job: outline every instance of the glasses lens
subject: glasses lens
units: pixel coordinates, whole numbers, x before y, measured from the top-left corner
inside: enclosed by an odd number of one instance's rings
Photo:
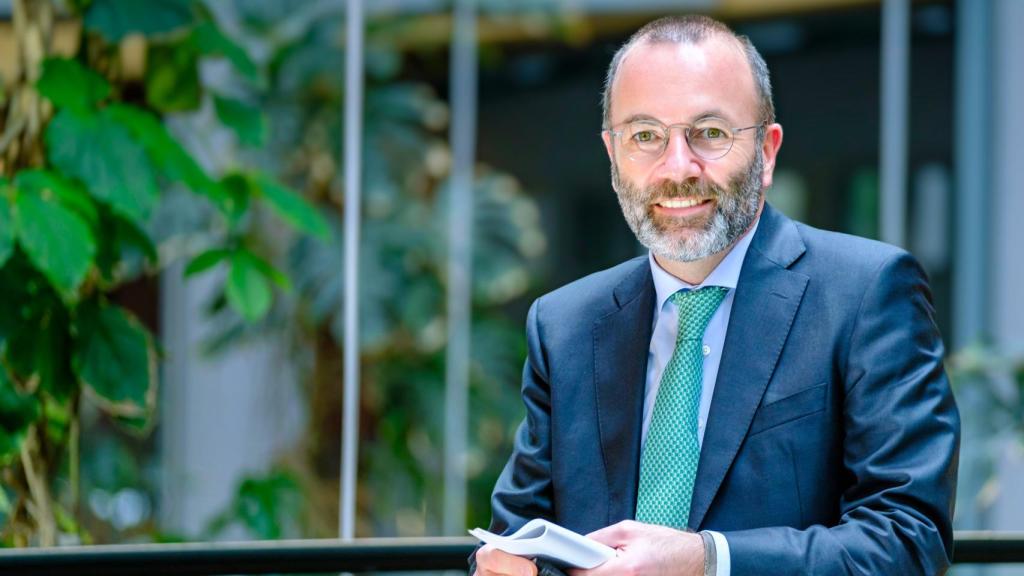
[[[723,122],[716,119],[700,121],[690,129],[688,141],[691,148],[695,153],[707,159],[715,159],[725,155],[731,148],[733,141],[733,135],[729,127]]]
[[[624,151],[631,157],[658,157],[664,149],[667,138],[664,127],[655,123],[639,121],[625,125],[621,134],[621,144]]]

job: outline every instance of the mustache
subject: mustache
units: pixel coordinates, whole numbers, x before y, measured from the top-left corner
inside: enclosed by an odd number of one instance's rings
[[[663,181],[647,187],[648,196],[666,199],[713,198],[721,197],[725,192],[724,188],[710,181],[694,179],[685,181]]]

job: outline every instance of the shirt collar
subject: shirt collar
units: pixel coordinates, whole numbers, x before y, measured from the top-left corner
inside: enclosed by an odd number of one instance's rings
[[[682,289],[696,289],[708,286],[720,286],[732,289],[736,288],[744,259],[750,244],[759,224],[760,215],[749,231],[739,239],[725,257],[707,277],[703,282],[697,285],[692,285],[674,276],[662,268],[657,262],[652,253],[648,254],[654,282],[659,310],[672,295]]]

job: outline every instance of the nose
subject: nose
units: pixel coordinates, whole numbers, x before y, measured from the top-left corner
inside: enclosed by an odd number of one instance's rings
[[[684,127],[675,126],[670,129],[668,142],[657,170],[658,176],[675,181],[683,181],[701,176],[704,168],[703,160],[694,154],[685,137]]]

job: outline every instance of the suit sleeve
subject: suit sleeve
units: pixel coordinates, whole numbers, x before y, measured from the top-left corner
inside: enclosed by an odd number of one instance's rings
[[[515,436],[513,452],[497,482],[492,495],[492,520],[490,528],[491,532],[507,534],[517,529],[533,518],[544,518],[554,521],[554,515],[551,478],[551,408],[547,364],[542,342],[540,312],[542,300],[538,300],[532,305],[527,318],[527,334],[528,354],[524,368],[522,386],[522,397],[526,407],[526,415]]]
[[[725,532],[730,550],[733,576],[764,573],[768,566],[772,574],[874,574],[931,575],[944,573],[951,562],[953,505],[955,493],[960,431],[959,416],[943,366],[944,347],[934,322],[929,290],[923,272],[913,258],[902,252],[883,264],[865,291],[849,340],[844,382],[844,423],[843,464],[850,483],[839,503],[840,523],[830,527],[816,525],[802,530],[780,527]]]

